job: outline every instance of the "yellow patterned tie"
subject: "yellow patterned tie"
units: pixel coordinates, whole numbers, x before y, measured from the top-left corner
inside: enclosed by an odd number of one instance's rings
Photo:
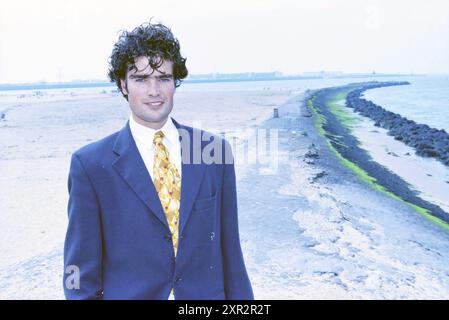
[[[157,131],[155,134],[153,143],[155,148],[153,171],[153,176],[154,184],[156,189],[164,211],[166,215],[168,224],[171,232],[175,257],[177,253],[178,241],[179,209],[180,205],[181,178],[175,165],[169,161],[169,152],[162,142],[164,135],[162,131]]]

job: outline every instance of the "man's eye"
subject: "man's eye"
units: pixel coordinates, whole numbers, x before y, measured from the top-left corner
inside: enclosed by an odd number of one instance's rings
[[[135,81],[138,82],[144,82],[145,79],[141,78],[136,78]]]
[[[159,79],[162,80],[160,81],[167,82],[171,80],[171,78],[169,77],[164,77]]]

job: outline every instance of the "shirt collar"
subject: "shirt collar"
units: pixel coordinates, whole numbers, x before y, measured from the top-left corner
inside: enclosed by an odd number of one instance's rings
[[[168,144],[173,144],[179,141],[179,135],[178,131],[170,116],[165,123],[162,128],[156,130],[142,125],[138,123],[134,120],[133,116],[131,114],[129,121],[130,129],[133,136],[135,140],[137,140],[141,143],[148,145],[153,145],[154,134],[158,131],[162,131],[164,135],[164,141],[170,143]]]

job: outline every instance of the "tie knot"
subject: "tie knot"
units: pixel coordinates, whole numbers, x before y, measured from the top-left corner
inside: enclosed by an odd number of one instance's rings
[[[154,136],[153,144],[154,142],[154,144],[162,142],[164,135],[165,134],[161,131],[157,131]]]

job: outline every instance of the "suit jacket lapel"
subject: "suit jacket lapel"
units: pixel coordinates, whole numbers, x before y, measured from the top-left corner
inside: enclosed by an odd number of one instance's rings
[[[116,170],[157,218],[168,228],[167,220],[152,180],[141,157],[131,133],[128,122],[124,128],[120,131],[115,143],[113,150],[119,157],[114,161],[113,166]],[[187,157],[188,161],[182,161],[181,193],[179,234],[181,234],[189,218],[195,200],[206,168],[206,164],[193,164],[193,158],[194,152],[202,152],[201,139],[198,147],[194,146],[193,141],[193,129],[189,127],[181,125],[174,120],[173,121],[178,130],[184,132],[180,136],[187,134],[187,139],[190,143],[181,142],[181,154],[183,160],[187,151]]]
[[[115,143],[113,150],[119,157],[114,161],[113,166],[116,170],[133,190],[137,195],[164,225],[168,226],[167,220],[152,180],[141,157],[131,133],[128,122],[124,128],[120,131]]]
[[[179,234],[182,235],[182,232],[190,216],[193,205],[199,190],[206,167],[206,165],[201,163],[199,164],[193,164],[193,158],[194,152],[202,152],[201,140],[199,142],[199,146],[195,146],[193,142],[193,128],[181,125],[173,119],[173,121],[179,132],[181,143],[182,170],[181,185],[180,217]],[[181,137],[185,137],[188,143],[182,141]],[[200,135],[198,139],[201,139]]]

